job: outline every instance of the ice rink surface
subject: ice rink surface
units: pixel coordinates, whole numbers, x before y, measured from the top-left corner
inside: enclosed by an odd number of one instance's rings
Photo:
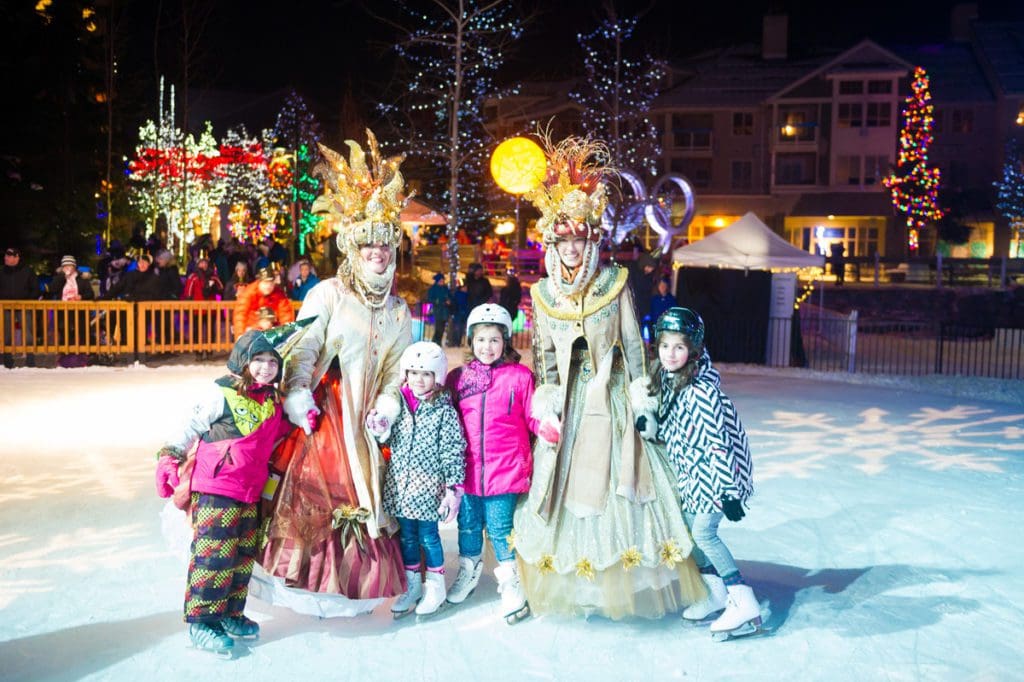
[[[248,614],[262,624],[262,638],[227,661],[189,650],[181,610],[186,568],[168,549],[159,529],[163,502],[153,492],[154,454],[167,430],[191,404],[197,388],[223,372],[208,366],[17,370],[0,373],[0,680],[428,680],[966,680],[1018,680],[1024,678],[1024,647],[1019,633],[1024,619],[1024,405],[986,400],[983,390],[953,398],[940,390],[942,378],[898,384],[841,383],[798,373],[723,368],[723,389],[733,398],[750,435],[757,489],[746,520],[723,524],[721,533],[761,602],[767,633],[750,639],[715,644],[706,630],[685,625],[674,615],[655,622],[535,617],[510,628],[498,615],[492,556],[478,590],[465,604],[428,622],[393,621],[386,605],[361,618],[320,620],[250,600]],[[450,583],[456,571],[456,532],[443,526]]]

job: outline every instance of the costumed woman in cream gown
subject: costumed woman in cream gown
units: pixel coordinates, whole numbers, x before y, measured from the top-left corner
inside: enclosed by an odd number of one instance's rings
[[[532,287],[535,372],[538,384],[532,410],[543,425],[534,452],[534,473],[530,492],[519,502],[514,519],[514,541],[526,596],[532,612],[606,616],[615,619],[631,616],[657,618],[704,598],[705,589],[691,557],[692,542],[681,513],[674,480],[660,447],[643,439],[633,423],[642,408],[629,403],[629,382],[646,376],[646,357],[623,267],[598,264],[603,231],[599,223],[607,201],[603,178],[608,149],[601,143],[569,137],[556,146],[543,134],[549,169],[544,183],[526,196],[542,213],[537,225],[545,243],[547,276]]]
[[[370,161],[358,143],[349,140],[350,160],[321,146],[326,162],[320,168],[327,190],[314,207],[335,216],[342,261],[337,274],[310,289],[297,317],[316,319],[284,360],[285,410],[290,420],[300,427],[281,446],[270,464],[281,474],[260,563],[253,580],[253,595],[308,615],[349,616],[370,611],[384,599],[402,594],[406,588],[395,520],[382,510],[382,489],[385,463],[380,449],[363,424],[369,409],[393,420],[398,413],[399,358],[411,341],[411,318],[406,302],[391,294],[401,230],[399,219],[403,179],[397,168],[402,158],[382,158],[372,132],[368,131]]]

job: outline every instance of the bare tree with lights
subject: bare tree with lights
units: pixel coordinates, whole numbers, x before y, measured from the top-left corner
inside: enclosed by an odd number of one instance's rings
[[[411,30],[394,21],[386,20],[401,31],[403,37],[394,48],[405,67],[405,78],[395,79],[402,92],[393,102],[382,106],[383,112],[405,139],[404,144],[413,160],[443,163],[446,170],[445,187],[439,191],[427,182],[423,192],[428,198],[436,193],[448,205],[447,244],[450,267],[450,284],[454,287],[459,268],[458,233],[460,227],[474,233],[485,218],[484,174],[483,165],[492,142],[484,127],[484,102],[502,97],[503,91],[495,84],[495,76],[505,60],[505,51],[521,36],[524,20],[511,0],[431,0],[425,7],[415,9],[402,2],[407,15],[403,21],[416,21]]]
[[[665,62],[645,53],[635,56],[636,51],[630,44],[639,17],[620,18],[612,3],[605,4],[606,17],[595,30],[577,37],[584,54],[585,77],[568,96],[581,107],[582,126],[585,132],[608,143],[614,167],[633,170],[639,174],[656,175],[662,151],[657,128],[648,116],[666,70]]]

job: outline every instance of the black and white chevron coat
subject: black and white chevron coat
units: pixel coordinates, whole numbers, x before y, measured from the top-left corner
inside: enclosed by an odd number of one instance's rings
[[[658,439],[665,443],[669,460],[675,469],[683,510],[694,513],[709,513],[721,511],[719,502],[724,496],[745,501],[753,494],[752,465],[748,440],[733,403],[720,389],[720,374],[712,367],[709,355],[705,352],[698,364],[698,369],[690,384],[677,391],[665,385],[671,381],[662,382],[658,420]]]
[[[444,496],[445,488],[463,483],[465,466],[465,442],[458,415],[446,390],[431,399],[418,401],[416,410],[412,411],[404,395],[400,398],[401,410],[387,442],[392,450],[386,473],[383,494],[385,511],[393,516],[422,521],[439,521],[438,508]]]

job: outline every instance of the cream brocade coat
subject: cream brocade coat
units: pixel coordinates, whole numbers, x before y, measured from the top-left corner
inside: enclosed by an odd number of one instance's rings
[[[337,356],[341,372],[340,390],[345,448],[360,506],[372,512],[366,526],[371,537],[379,537],[382,528],[394,533],[397,523],[384,512],[382,495],[384,464],[380,448],[364,426],[366,414],[381,394],[387,394],[396,400],[402,400],[399,391],[402,381],[399,365],[400,355],[411,342],[411,316],[407,305],[400,297],[389,296],[381,309],[371,309],[336,276],[321,282],[309,291],[297,316],[300,320],[313,316],[315,320],[286,358],[283,384],[288,392],[316,387]]]
[[[565,296],[547,278],[534,285],[534,361],[539,389],[548,408],[561,414],[563,435],[555,448],[539,439],[534,449],[534,474],[529,493],[521,498],[515,514],[515,544],[527,598],[535,612],[583,615],[598,614],[615,619],[630,616],[659,617],[705,597],[704,587],[690,554],[693,545],[682,517],[671,471],[659,446],[641,440],[634,427],[627,386],[631,380],[646,374],[646,357],[623,267],[601,267],[580,296]],[[575,344],[579,338],[586,341],[585,348]]]

